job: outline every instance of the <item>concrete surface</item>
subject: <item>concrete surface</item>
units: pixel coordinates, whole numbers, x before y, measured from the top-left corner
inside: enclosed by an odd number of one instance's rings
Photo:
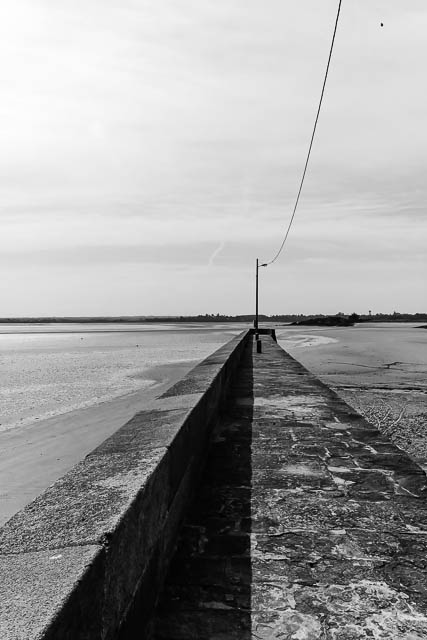
[[[175,542],[177,532],[197,481],[212,427],[215,422],[237,368],[247,333],[233,339],[204,361],[151,406],[150,410],[139,413],[22,511],[18,513],[0,529],[0,563],[2,570],[0,613],[0,639],[5,640],[107,640],[116,639],[126,620],[126,634],[131,633],[134,611],[138,611],[138,624],[148,618],[160,588]]]
[[[270,339],[262,336],[263,353],[259,354],[249,345],[233,389],[234,402],[215,430],[205,471],[179,539],[178,546],[149,634],[157,640],[277,640],[420,640],[427,637],[427,479],[421,468]]]
[[[105,568],[103,551],[96,545],[88,545],[0,556],[0,602],[1,638],[49,639],[91,637],[101,637],[101,601],[97,598],[93,598],[91,592],[103,578]],[[85,636],[81,635],[80,621],[83,614],[86,619]],[[61,616],[57,617],[60,610]]]

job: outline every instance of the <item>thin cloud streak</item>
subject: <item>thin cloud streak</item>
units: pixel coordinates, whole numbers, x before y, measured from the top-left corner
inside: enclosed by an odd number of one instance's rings
[[[215,260],[223,250],[225,246],[225,242],[221,242],[218,246],[214,251],[210,257],[209,256],[208,266],[213,266],[215,262]]]

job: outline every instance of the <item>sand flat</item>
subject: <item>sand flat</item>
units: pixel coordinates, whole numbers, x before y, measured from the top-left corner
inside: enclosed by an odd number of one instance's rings
[[[350,404],[383,430],[422,465],[427,467],[427,331],[412,325],[368,324],[345,328],[280,327],[277,332],[280,344],[305,366],[332,387]],[[195,365],[194,361],[159,366],[144,372],[144,376],[157,381],[151,387],[90,407],[73,411],[28,425],[0,433],[0,525],[32,500],[140,410],[149,408],[151,402]]]
[[[63,475],[86,455],[135,415],[138,411],[149,408],[151,402],[195,366],[196,362],[186,362],[158,366],[147,371],[147,377],[157,381],[151,387],[90,407],[73,411],[28,425],[11,429],[0,433],[0,526],[6,522],[11,516],[30,502],[46,488]]]
[[[427,469],[427,332],[417,324],[407,323],[368,323],[346,328],[294,327],[279,331],[279,339],[283,347],[315,374],[335,390],[346,401],[417,461],[423,468]]]

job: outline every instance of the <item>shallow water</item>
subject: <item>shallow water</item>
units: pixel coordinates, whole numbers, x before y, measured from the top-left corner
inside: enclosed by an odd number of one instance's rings
[[[106,401],[148,387],[156,381],[149,374],[153,367],[180,362],[197,362],[213,352],[243,328],[237,325],[230,326],[182,325],[129,325],[27,324],[23,325],[0,325],[0,399],[1,407],[0,430],[8,429]]]

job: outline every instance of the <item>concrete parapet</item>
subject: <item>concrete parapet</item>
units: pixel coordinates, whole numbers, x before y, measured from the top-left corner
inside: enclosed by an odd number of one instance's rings
[[[269,336],[276,342],[277,342],[276,333],[274,328],[260,328],[256,329],[251,329],[251,333],[254,335],[265,336]]]
[[[187,516],[153,624],[153,640],[285,640],[421,640],[427,638],[427,477],[420,467],[334,393],[268,337],[262,337],[262,354],[256,353],[254,341],[249,341],[232,392],[232,401],[213,432],[211,447],[196,498]]]
[[[2,640],[105,640],[132,637],[133,618],[138,619],[138,637],[143,637],[143,627],[153,608],[175,545],[176,534],[194,490],[204,458],[210,433],[217,419],[250,333],[243,332],[198,365],[184,378],[159,398],[151,410],[140,412],[76,466],[0,529],[0,561],[2,578],[0,588],[0,636]]]

